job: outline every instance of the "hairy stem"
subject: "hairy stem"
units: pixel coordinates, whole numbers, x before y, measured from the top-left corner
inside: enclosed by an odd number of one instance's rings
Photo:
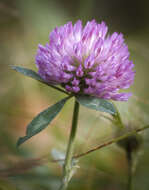
[[[72,160],[73,156],[74,142],[76,134],[77,128],[78,119],[79,111],[79,104],[75,99],[74,107],[72,123],[71,133],[70,134],[67,150],[66,155],[65,162],[63,170],[63,178],[62,183],[60,189],[61,190],[66,190],[69,182],[72,176]]]

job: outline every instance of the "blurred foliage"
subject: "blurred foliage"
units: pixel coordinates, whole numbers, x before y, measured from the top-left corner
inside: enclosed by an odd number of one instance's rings
[[[116,103],[126,126],[132,128],[137,128],[149,123],[149,102],[148,73],[149,67],[148,63],[149,57],[149,13],[148,9],[149,5],[149,1],[129,0],[68,0],[0,0],[0,67],[1,71],[0,78],[0,160],[0,190],[34,190],[53,190],[57,189],[60,183],[61,169],[57,164],[48,162],[48,164],[43,163],[27,162],[33,158],[37,158],[49,154],[53,147],[65,152],[70,129],[73,105],[73,101],[69,101],[64,107],[62,111],[49,127],[26,143],[20,149],[16,149],[16,142],[19,136],[23,136],[25,133],[26,126],[35,115],[41,111],[64,97],[65,95],[43,85],[38,82],[20,75],[10,69],[10,65],[18,65],[34,69],[36,70],[34,62],[37,47],[39,43],[44,44],[48,41],[49,33],[55,26],[59,26],[71,20],[74,22],[78,19],[82,19],[83,23],[94,18],[99,22],[103,19],[109,25],[110,32],[117,31],[123,33],[129,48],[132,60],[135,64],[136,76],[134,84],[130,90],[134,93],[133,97],[126,103]],[[126,188],[127,174],[127,162],[125,156],[125,152],[116,145],[112,145],[82,158],[79,163],[80,167],[72,180],[68,189],[73,190],[77,189],[96,190],[122,190]],[[118,129],[117,126],[113,126],[103,115],[98,112],[81,107],[75,153],[83,152],[113,137]],[[149,190],[149,166],[148,162],[149,152],[149,135],[147,130],[140,134],[143,136],[144,143],[141,149],[137,155],[138,162],[133,181],[135,190]]]

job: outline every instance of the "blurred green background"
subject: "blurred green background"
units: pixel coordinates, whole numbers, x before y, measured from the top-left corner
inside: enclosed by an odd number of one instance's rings
[[[0,0],[0,190],[56,190],[60,183],[61,169],[58,164],[48,162],[39,166],[39,160],[31,160],[47,155],[51,158],[51,150],[54,148],[59,150],[65,152],[70,129],[73,106],[73,100],[69,101],[61,112],[48,128],[25,143],[20,149],[16,149],[16,142],[19,136],[24,136],[25,132],[26,126],[36,114],[61,99],[65,95],[38,82],[20,75],[11,69],[9,65],[18,65],[37,70],[34,63],[38,44],[44,44],[48,42],[49,34],[54,27],[62,25],[69,21],[75,22],[78,19],[82,19],[83,23],[94,18],[97,22],[105,21],[109,27],[109,32],[123,32],[131,54],[131,58],[135,65],[136,75],[134,84],[129,91],[132,91],[134,95],[127,103],[116,103],[119,109],[126,127],[130,129],[144,126],[149,123],[148,112],[149,114],[149,87],[148,83],[149,59],[149,1],[145,0],[45,0]],[[111,145],[80,159],[79,164],[80,167],[72,180],[68,189],[71,190],[125,190],[127,182],[127,163],[124,151],[116,145]],[[118,127],[113,125],[98,112],[81,107],[79,121],[75,153],[83,152],[112,138],[117,134]],[[133,180],[134,190],[149,190],[149,133],[146,129],[142,134],[144,141],[143,146],[134,159],[138,161]]]

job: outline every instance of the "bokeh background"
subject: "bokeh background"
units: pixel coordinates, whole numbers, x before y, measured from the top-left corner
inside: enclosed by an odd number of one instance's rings
[[[50,31],[55,27],[62,25],[69,21],[74,22],[80,18],[84,24],[89,20],[94,19],[99,22],[103,20],[108,24],[110,33],[115,31],[123,33],[129,48],[131,54],[131,58],[135,65],[136,75],[134,84],[129,91],[132,91],[134,95],[127,103],[116,103],[122,116],[123,121],[127,129],[137,128],[149,124],[149,87],[148,83],[149,61],[149,1],[145,0],[43,0],[0,0],[0,190],[56,190],[60,184],[61,168],[58,164],[49,162],[41,163],[40,158],[46,155],[46,158],[51,158],[51,150],[55,149],[60,151],[65,152],[70,130],[73,105],[73,100],[69,101],[65,106],[62,111],[49,127],[34,137],[17,149],[16,144],[17,139],[25,134],[26,126],[36,114],[64,97],[65,95],[38,82],[20,75],[11,69],[9,65],[18,65],[37,70],[34,63],[38,44],[43,44],[47,43]],[[125,152],[115,144],[104,148],[80,159],[79,162],[80,167],[72,180],[68,189],[71,190],[80,190],[84,189],[89,190],[126,190],[128,167]],[[114,137],[118,130],[118,126],[112,125],[101,113],[81,107],[79,121],[75,153],[85,152],[95,146],[107,141]],[[134,190],[149,190],[149,136],[148,129],[141,134],[143,138],[143,144],[135,158],[137,164],[133,179]]]

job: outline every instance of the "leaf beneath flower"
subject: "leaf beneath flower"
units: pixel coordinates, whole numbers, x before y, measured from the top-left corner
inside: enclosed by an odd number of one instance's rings
[[[51,84],[43,80],[39,75],[39,74],[34,71],[30,69],[25,68],[17,66],[11,66],[12,69],[17,71],[18,72],[19,72],[24,75],[34,79],[41,82],[42,83],[43,83],[57,90],[69,95],[69,93],[68,93],[60,88],[59,88],[52,84],[54,84],[51,80]]]
[[[110,102],[106,100],[90,96],[86,96],[80,95],[81,96],[76,96],[77,101],[82,105],[88,108],[103,112],[106,112],[110,114],[115,115],[117,111],[116,110],[113,104]]]
[[[38,75],[39,74],[34,71],[30,69],[25,68],[17,66],[11,66],[12,69],[17,71],[18,72],[22,73],[24,75],[32,78],[41,82],[45,83],[42,78]]]
[[[21,145],[23,143],[29,139],[33,136],[40,132],[47,127],[50,123],[57,115],[61,110],[66,102],[70,97],[67,97],[65,98],[53,105],[48,108],[42,112],[37,115],[31,122],[27,127],[26,136],[19,138],[18,143],[17,141],[17,146]]]

